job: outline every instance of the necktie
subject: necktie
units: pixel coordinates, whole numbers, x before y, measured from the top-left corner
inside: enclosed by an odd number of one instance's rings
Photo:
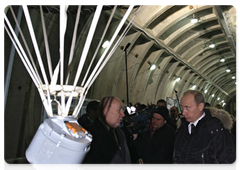
[[[191,124],[191,134],[195,133],[195,128],[196,128],[194,124]]]

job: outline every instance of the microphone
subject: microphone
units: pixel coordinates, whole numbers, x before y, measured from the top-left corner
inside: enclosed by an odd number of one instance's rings
[[[128,50],[127,49],[131,44],[132,43],[128,43],[125,48],[124,51]]]

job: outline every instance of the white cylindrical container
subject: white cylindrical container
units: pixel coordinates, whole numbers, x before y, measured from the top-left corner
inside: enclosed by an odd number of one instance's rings
[[[92,136],[84,129],[78,124],[77,120],[72,117],[55,116],[45,120],[39,127],[35,135],[26,151],[26,157],[29,163],[46,164],[77,164],[81,163],[85,155],[88,151],[90,149],[90,145],[92,140]]]

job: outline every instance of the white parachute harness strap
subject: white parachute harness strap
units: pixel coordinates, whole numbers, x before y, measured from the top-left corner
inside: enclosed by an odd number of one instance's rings
[[[27,51],[27,53],[29,57],[35,71],[37,76],[40,81],[41,85],[42,83],[42,82],[37,70],[35,63],[31,54],[30,50],[28,46],[25,38],[21,29],[20,25],[19,25],[15,14],[11,6],[10,7],[11,13],[13,17],[15,22],[20,34],[25,47]]]
[[[51,57],[50,53],[48,40],[47,35],[46,29],[45,22],[43,14],[42,6],[40,6],[40,10],[42,25],[44,40],[46,52],[48,66],[50,78],[52,79],[52,74],[53,76],[52,69]]]
[[[66,82],[65,84],[68,84],[68,82],[70,74],[70,66],[71,66],[74,53],[75,45],[76,44],[77,30],[79,23],[80,20],[81,6],[78,6],[77,16],[76,17],[74,31],[72,40],[70,53],[69,56],[68,68]]]
[[[88,69],[82,82],[81,86],[84,86],[84,84],[89,72],[94,60],[95,60],[95,58],[99,50],[99,48],[100,48],[106,33],[112,20],[114,14],[116,10],[117,6],[114,6],[114,7],[107,23],[101,38],[98,44],[98,47],[97,47],[95,52],[89,65]]]

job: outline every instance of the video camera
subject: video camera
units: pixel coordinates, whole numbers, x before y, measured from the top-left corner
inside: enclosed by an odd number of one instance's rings
[[[136,134],[147,131],[150,127],[151,117],[152,116],[151,112],[155,107],[152,105],[148,106],[141,104],[138,103],[133,106],[127,108],[128,119],[123,120],[125,121],[124,123],[126,126],[128,130],[131,134]]]

